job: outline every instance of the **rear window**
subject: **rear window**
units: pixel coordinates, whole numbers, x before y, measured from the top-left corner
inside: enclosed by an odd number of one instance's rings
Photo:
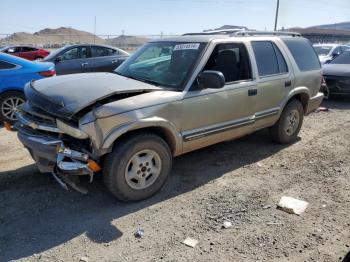
[[[294,38],[287,39],[288,38],[284,39],[283,40],[287,46],[291,53],[300,71],[307,71],[316,70],[320,69],[320,65],[318,57],[315,51],[308,40],[307,39],[299,38],[296,39]]]
[[[259,76],[266,76],[287,73],[288,71],[287,66],[283,56],[277,46],[273,43],[269,41],[253,41],[252,44],[258,68]]]
[[[0,70],[7,69],[12,69],[16,67],[16,65],[3,61],[0,60]]]

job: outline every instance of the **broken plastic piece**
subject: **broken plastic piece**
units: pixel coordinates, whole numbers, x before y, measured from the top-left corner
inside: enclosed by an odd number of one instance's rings
[[[140,228],[134,233],[134,236],[137,238],[142,238],[144,234],[144,230]]]
[[[224,221],[223,226],[223,228],[227,229],[232,227],[232,223],[229,221]]]
[[[183,242],[184,245],[185,243],[185,245],[193,248],[197,245],[199,241],[195,239],[190,238],[186,238]]]
[[[290,197],[284,196],[283,195],[278,204],[278,207],[283,210],[289,213],[294,214],[301,215],[306,209],[308,205],[308,202],[307,202]]]

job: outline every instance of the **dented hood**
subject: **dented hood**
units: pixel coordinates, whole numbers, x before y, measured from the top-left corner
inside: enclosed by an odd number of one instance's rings
[[[76,74],[54,77],[32,82],[26,86],[25,93],[29,103],[59,117],[71,118],[75,114],[85,108],[105,99],[116,96],[116,100],[118,99],[117,94],[129,94],[131,95],[144,92],[148,92],[161,89],[155,86],[115,74],[111,73],[86,73],[84,74]]]
[[[346,77],[350,77],[350,65],[348,64],[334,64],[330,63],[332,64],[326,64],[322,67],[323,71],[323,75],[328,76],[337,76]]]

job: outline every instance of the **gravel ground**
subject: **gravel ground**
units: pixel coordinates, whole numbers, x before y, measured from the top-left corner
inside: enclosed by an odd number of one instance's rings
[[[39,174],[29,155],[16,139],[16,134],[0,128],[0,261],[16,260],[29,261],[78,261],[82,259],[88,261],[346,261],[345,256],[350,250],[350,179],[350,98],[338,98],[324,103],[331,111],[314,113],[305,118],[299,141],[292,145],[284,146],[271,143],[265,130],[235,141],[218,144],[180,157],[175,160],[173,171],[165,187],[153,198],[138,203],[126,204],[118,202],[105,190],[101,178],[97,178],[93,184],[88,185],[89,194],[85,195],[61,189],[50,175]],[[300,216],[289,214],[277,209],[276,205],[283,194],[310,202],[306,212]],[[188,236],[200,241],[195,248],[185,246],[182,242]],[[144,229],[144,236],[140,239],[134,238],[134,232],[139,228]],[[222,223],[227,220],[234,225],[227,229],[222,229]]]

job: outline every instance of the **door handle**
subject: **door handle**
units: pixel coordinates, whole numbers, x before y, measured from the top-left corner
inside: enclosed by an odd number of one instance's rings
[[[88,65],[88,63],[86,62],[84,63],[82,63],[81,66],[83,67]]]
[[[257,89],[249,89],[248,92],[248,96],[253,96],[257,95]]]
[[[285,82],[285,87],[290,87],[291,85],[291,80],[289,80]]]

